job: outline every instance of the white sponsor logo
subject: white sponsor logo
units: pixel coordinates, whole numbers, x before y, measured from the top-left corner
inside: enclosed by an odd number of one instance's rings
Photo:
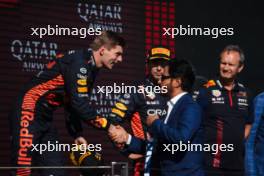
[[[146,101],[146,104],[149,105],[159,105],[161,103],[157,100],[153,101]]]
[[[82,74],[86,74],[87,73],[87,69],[83,67],[79,69],[81,70],[80,71]]]
[[[238,98],[238,105],[241,106],[248,106],[247,99],[244,99]]]
[[[216,98],[212,98],[212,104],[224,104],[224,98],[222,97],[218,97]]]
[[[12,41],[10,49],[13,57],[17,59],[22,62],[23,71],[40,71],[44,69],[45,65],[46,64],[51,60],[55,58],[57,49],[58,49],[58,44],[56,43],[52,43],[40,41],[30,40],[25,41],[16,39]]]
[[[129,104],[129,100],[126,100],[122,98],[119,100],[122,104],[123,103],[127,105]]]
[[[155,97],[155,93],[153,92],[145,91],[147,92],[146,96],[151,99],[154,99]]]
[[[80,94],[82,93],[78,94],[78,97],[88,97],[88,94]]]
[[[87,79],[87,76],[85,75],[79,74],[78,72],[77,76],[78,78],[83,79]]]
[[[103,30],[110,30],[116,32],[122,33],[123,31],[122,16],[121,14],[122,8],[120,4],[98,4],[98,2],[91,3],[93,2],[88,3],[81,2],[77,4],[77,12],[79,15],[81,19],[82,19],[89,24],[89,28],[100,28]]]
[[[167,111],[166,113],[166,110],[156,109],[148,109],[147,111],[147,115],[156,115],[161,116],[166,115]]]
[[[68,53],[69,55],[75,53],[75,50],[69,50]]]
[[[219,90],[212,90],[212,94],[216,97],[222,96],[221,95],[221,91]]]
[[[109,94],[107,97],[105,93],[98,93],[96,89],[92,89],[92,91],[90,95],[89,96],[89,104],[94,106],[98,108],[96,108],[97,113],[103,116],[104,117],[108,117],[110,113],[112,110],[112,108],[121,97],[121,94]],[[127,103],[129,103],[128,101]]]
[[[129,99],[130,98],[130,94],[126,93],[124,94],[124,98]]]

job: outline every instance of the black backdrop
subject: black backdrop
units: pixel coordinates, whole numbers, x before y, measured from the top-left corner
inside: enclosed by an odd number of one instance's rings
[[[208,0],[200,1],[190,0],[192,1],[176,1],[176,24],[188,24],[199,27],[234,27],[234,36],[225,36],[214,39],[207,37],[180,37],[176,38],[176,55],[179,57],[190,59],[195,66],[198,73],[209,78],[215,76],[217,71],[219,54],[224,47],[229,44],[238,44],[244,50],[246,58],[245,68],[239,77],[242,83],[251,89],[254,94],[256,94],[264,90],[263,80],[264,76],[263,68],[264,64],[263,41],[264,35],[263,31],[264,27],[264,13],[259,0],[245,0],[241,1],[237,0],[230,0],[212,1]]]

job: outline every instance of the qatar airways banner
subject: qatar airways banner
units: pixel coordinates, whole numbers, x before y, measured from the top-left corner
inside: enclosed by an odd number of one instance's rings
[[[110,71],[106,70],[100,71],[95,86],[113,85],[113,83],[130,85],[136,80],[140,80],[144,79],[145,71],[145,58],[146,50],[155,45],[163,45],[169,47],[175,52],[175,44],[173,39],[162,35],[164,33],[162,26],[166,27],[174,25],[175,16],[174,12],[175,4],[169,1],[153,1],[131,0],[121,1],[115,0],[106,1],[100,0],[78,1],[73,0],[67,1],[58,0],[60,1],[45,0],[41,1],[25,0],[0,0],[0,20],[1,24],[0,31],[0,50],[1,54],[0,65],[1,98],[0,111],[0,166],[10,166],[10,154],[9,125],[8,114],[19,92],[32,76],[36,74],[44,68],[57,54],[72,50],[83,48],[88,48],[91,40],[103,30],[109,30],[117,32],[126,40],[127,46],[125,49],[123,62]],[[113,147],[105,133],[98,131],[86,126],[84,129],[88,131],[84,134],[92,143],[102,143],[103,158],[108,162],[115,160],[124,161],[128,161],[118,153]],[[98,112],[103,115],[107,116],[115,102],[120,96],[120,94],[110,94],[98,93],[96,89],[92,91],[90,105],[96,107]],[[58,128],[64,142],[72,142],[72,140],[66,132],[63,111],[60,109],[55,113],[54,118],[55,124]],[[5,173],[2,174],[0,169],[0,175],[9,175]]]

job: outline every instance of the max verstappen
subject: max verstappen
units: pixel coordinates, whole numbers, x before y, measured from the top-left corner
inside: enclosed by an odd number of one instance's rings
[[[122,62],[123,49],[125,45],[124,39],[113,32],[107,31],[103,31],[101,35],[97,36],[90,45],[90,48],[71,52],[67,54],[58,56],[55,60],[49,63],[44,70],[38,73],[23,89],[19,95],[16,103],[10,115],[12,154],[11,158],[12,166],[22,167],[11,171],[11,175],[26,176],[32,175],[32,170],[26,167],[37,166],[63,166],[62,158],[58,152],[46,152],[41,155],[36,152],[32,152],[32,145],[47,143],[47,141],[54,141],[58,138],[55,134],[56,129],[52,125],[54,111],[57,107],[64,106],[66,110],[76,118],[81,119],[85,122],[104,129],[108,129],[110,125],[105,118],[99,116],[96,111],[89,106],[88,95],[92,89],[93,83],[100,68],[112,69],[116,63]],[[67,175],[63,169],[43,169],[35,174],[46,176],[50,175],[57,176],[62,176]]]

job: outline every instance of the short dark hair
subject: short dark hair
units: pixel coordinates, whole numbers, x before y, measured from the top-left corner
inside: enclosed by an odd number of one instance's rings
[[[181,86],[182,90],[184,91],[191,92],[192,90],[193,85],[195,80],[195,75],[194,70],[192,66],[189,61],[182,59],[178,59],[178,58],[176,59],[172,59],[171,63],[170,61],[169,73],[172,78],[180,78],[182,83]]]
[[[240,65],[243,65],[245,61],[245,56],[243,50],[237,45],[228,45],[221,51],[220,55],[220,59],[221,59],[221,55],[225,52],[227,52],[234,51],[239,53],[240,57]]]
[[[92,42],[90,45],[90,48],[95,51],[96,51],[101,47],[104,45],[105,45],[107,49],[110,49],[116,46],[117,45],[119,45],[124,48],[126,43],[125,44],[125,40],[117,33],[112,31],[102,31],[101,35],[97,36]]]

